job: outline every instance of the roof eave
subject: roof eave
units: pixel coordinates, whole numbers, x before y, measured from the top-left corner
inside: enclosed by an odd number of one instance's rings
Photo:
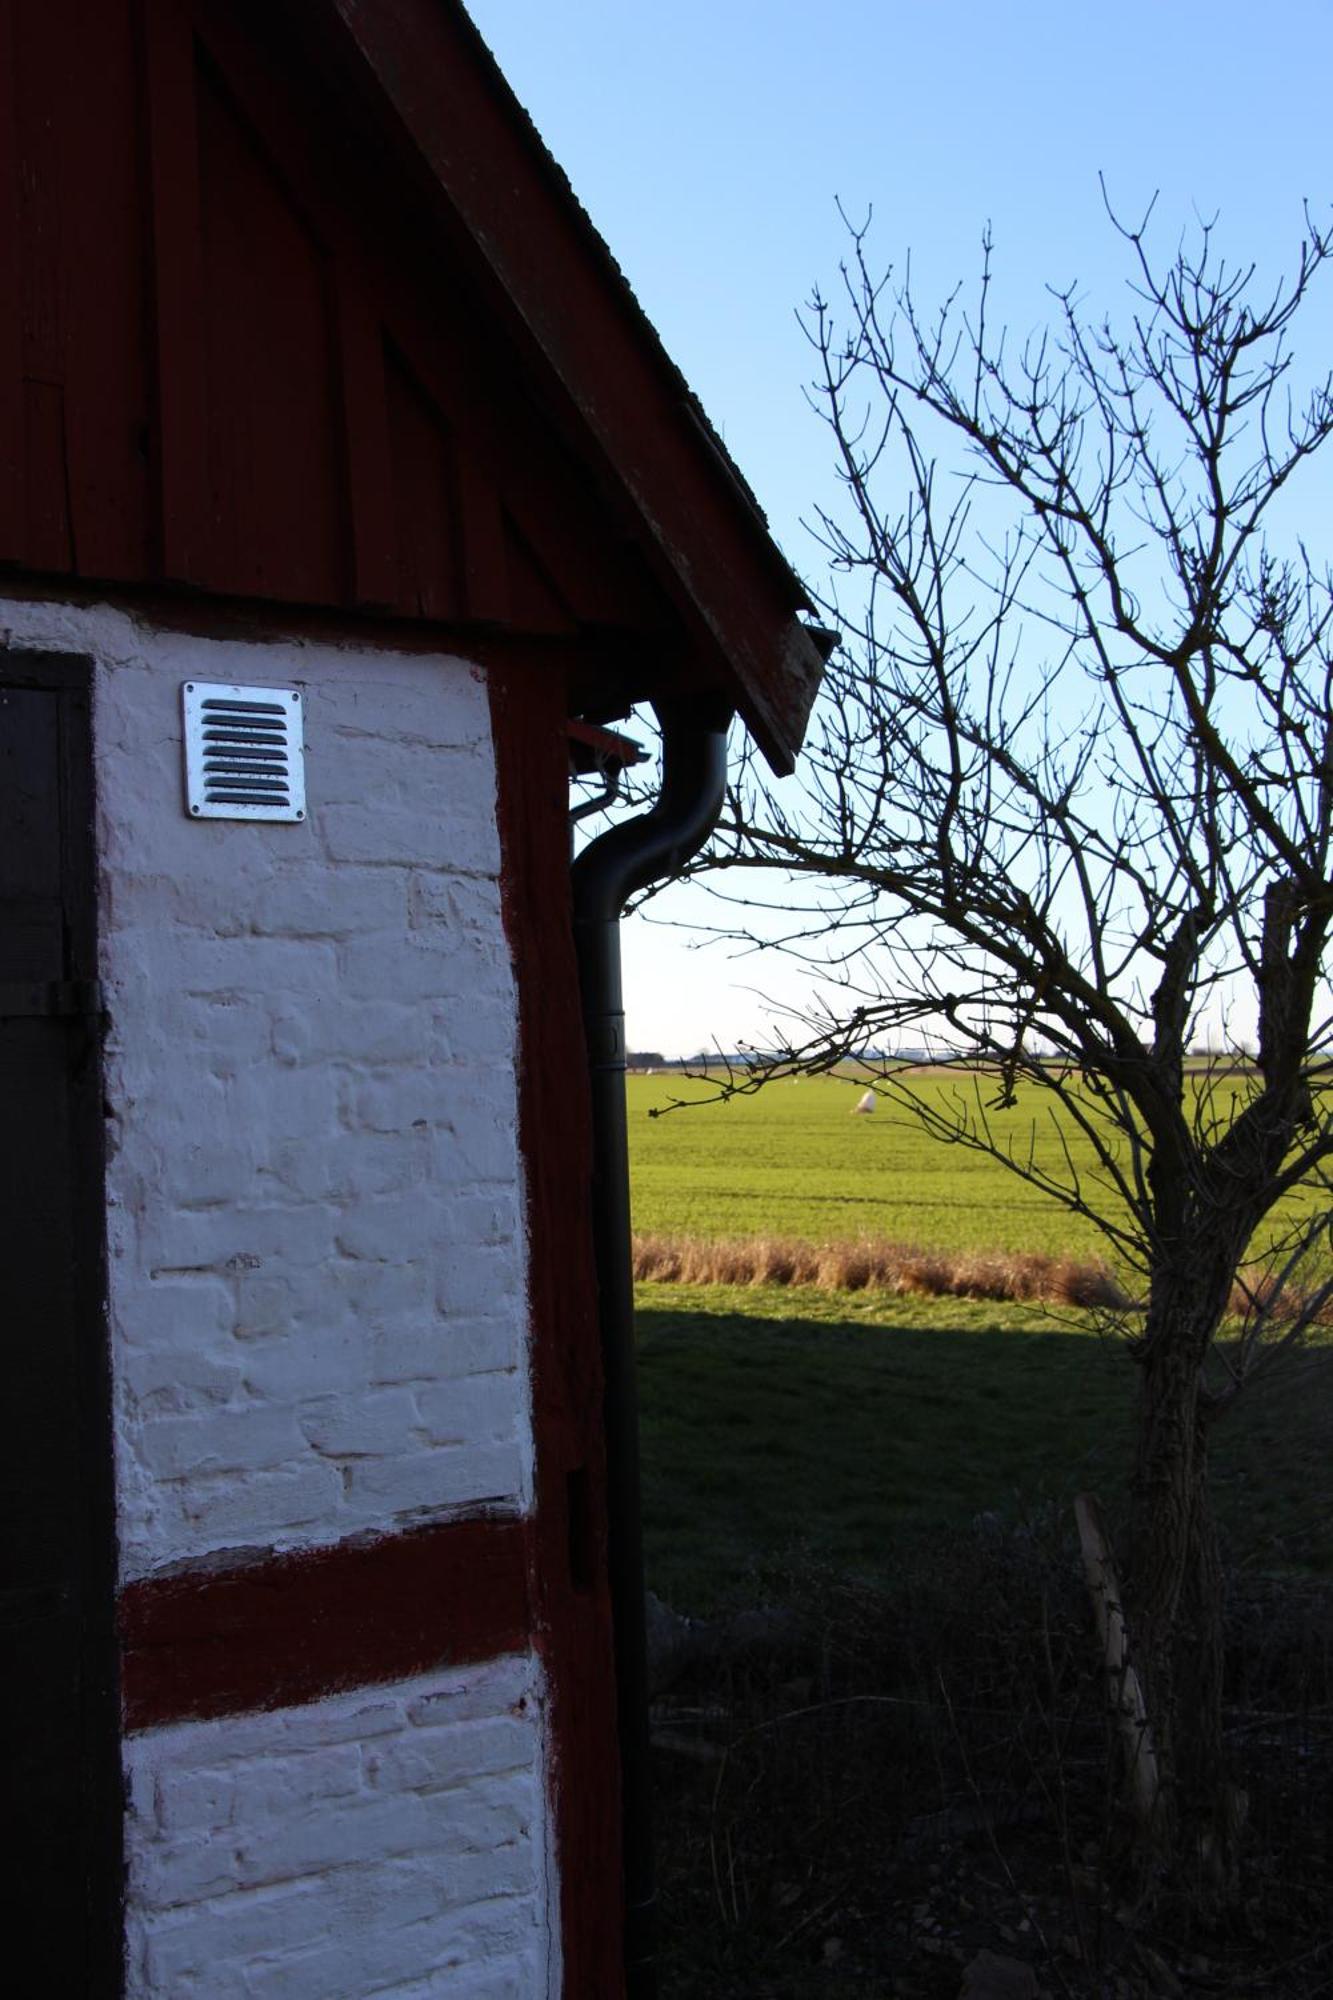
[[[731,698],[774,770],[785,774],[794,767],[826,655],[797,614],[811,609],[808,594],[774,542],[752,494],[458,0],[300,0],[306,17],[332,30],[342,65],[377,106],[472,246],[527,353],[570,405],[603,473],[625,494],[668,583],[690,614],[706,674]]]

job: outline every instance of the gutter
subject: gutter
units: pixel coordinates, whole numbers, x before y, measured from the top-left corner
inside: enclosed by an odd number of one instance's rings
[[[628,898],[651,882],[674,876],[699,851],[716,822],[725,790],[728,711],[698,700],[658,707],[663,742],[663,776],[659,797],[648,812],[614,826],[589,845],[572,866],[574,930],[590,1076],[593,1135],[592,1217],[604,1378],[609,1575],[615,1658],[621,1779],[625,1982],[626,2000],[656,2000],[656,1906],[642,1546],[625,1077],[626,1058],[619,921]]]

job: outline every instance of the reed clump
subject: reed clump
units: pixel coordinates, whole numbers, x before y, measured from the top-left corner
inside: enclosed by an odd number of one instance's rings
[[[1003,1302],[1031,1302],[1120,1312],[1142,1308],[1104,1263],[1035,1253],[949,1252],[869,1239],[819,1243],[773,1236],[716,1239],[647,1231],[634,1237],[635,1280],[700,1286],[809,1287],[828,1292],[882,1291],[893,1294]],[[1333,1298],[1291,1287],[1277,1293],[1262,1280],[1234,1287],[1229,1311],[1238,1320],[1261,1314],[1279,1331],[1298,1316],[1320,1329],[1333,1325]]]
[[[634,1268],[636,1280],[695,1285],[810,1287],[825,1291],[884,1291],[897,1294],[1004,1301],[1027,1301],[1120,1309],[1132,1302],[1106,1265],[1033,1253],[995,1254],[964,1252],[953,1254],[885,1241],[863,1240],[822,1243],[770,1236],[712,1239],[649,1231],[634,1237]]]

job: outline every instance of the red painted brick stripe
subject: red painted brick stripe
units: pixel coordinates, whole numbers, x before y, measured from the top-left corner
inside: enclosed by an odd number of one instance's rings
[[[530,1644],[528,1528],[523,1521],[473,1519],[438,1524],[393,1536],[358,1539],[327,1548],[276,1555],[226,1569],[192,1570],[134,1581],[120,1593],[119,1610],[125,1726],[132,1730],[188,1719],[310,1702],[331,1693],[491,1658]]]

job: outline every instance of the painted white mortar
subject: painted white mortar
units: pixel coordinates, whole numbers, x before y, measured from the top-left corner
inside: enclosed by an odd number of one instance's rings
[[[501,921],[494,762],[482,676],[462,661],[311,644],[214,641],[151,630],[118,610],[6,601],[0,611],[9,642],[91,654],[97,662],[94,714],[103,971],[111,1023],[107,1046],[109,1253],[122,1575],[129,1577],[226,1550],[306,1547],[476,1509],[523,1510],[532,1489],[525,1266],[515,1080],[516,995]],[[304,694],[309,814],[301,825],[190,821],[183,808],[180,688],[185,679],[300,686]]]
[[[127,1997],[136,2000],[423,2000],[538,2000],[561,1990],[547,1863],[548,1833],[542,1773],[542,1693],[535,1663],[519,1656],[442,1677],[431,1676],[276,1712],[149,1730],[127,1742]]]

